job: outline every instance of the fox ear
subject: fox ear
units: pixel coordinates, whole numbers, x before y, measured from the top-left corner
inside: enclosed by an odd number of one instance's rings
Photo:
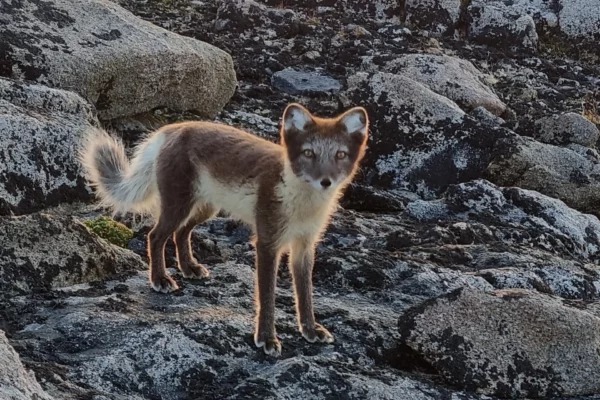
[[[344,128],[348,134],[358,134],[365,138],[366,138],[368,131],[368,127],[369,121],[367,111],[362,107],[354,107],[343,114],[340,118],[341,123]]]
[[[303,131],[307,126],[313,123],[313,119],[312,116],[308,110],[302,106],[296,103],[292,103],[287,106],[284,112],[283,117],[283,128],[284,132],[291,131],[289,130],[295,129],[299,131]]]

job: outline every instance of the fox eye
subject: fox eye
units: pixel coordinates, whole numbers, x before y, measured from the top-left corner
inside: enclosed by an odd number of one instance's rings
[[[313,150],[309,149],[305,149],[303,152],[303,155],[308,158],[312,158],[314,155],[314,154]]]
[[[347,157],[347,153],[344,151],[338,151],[336,154],[336,158],[341,160],[342,159],[346,158]]]

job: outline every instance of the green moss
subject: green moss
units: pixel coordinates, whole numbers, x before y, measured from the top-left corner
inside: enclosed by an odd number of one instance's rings
[[[115,221],[110,218],[102,216],[100,216],[92,220],[85,221],[84,223],[90,230],[111,243],[121,247],[127,247],[128,242],[133,238],[133,231],[124,225]]]

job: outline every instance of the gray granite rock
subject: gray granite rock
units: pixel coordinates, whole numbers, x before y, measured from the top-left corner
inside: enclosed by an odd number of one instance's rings
[[[594,147],[600,136],[600,132],[596,125],[581,115],[576,113],[571,112],[563,114],[555,115],[542,118],[536,121],[535,125],[535,138],[540,141],[545,143],[561,145],[573,143],[588,147]]]
[[[600,215],[599,203],[600,205],[600,158],[595,150],[574,143],[568,147],[561,147],[540,142],[524,137],[513,137],[498,142],[492,162],[488,166],[486,174],[493,182],[503,186],[515,186],[536,191],[562,200],[571,207],[584,212]]]
[[[34,81],[48,86],[74,91],[94,105],[101,119],[110,119],[149,111],[157,107],[169,107],[175,110],[195,110],[207,116],[213,116],[223,107],[233,94],[236,86],[236,79],[231,56],[211,45],[175,34],[140,19],[112,2],[106,0],[82,1],[57,0],[45,1],[24,0],[15,5],[10,2],[0,2],[0,42],[3,76]]]
[[[91,194],[87,187],[76,154],[80,139],[85,131],[98,123],[94,115],[93,108],[84,100],[74,93],[36,85],[27,84],[0,78],[0,160],[0,215],[28,213],[64,202],[91,199]]]
[[[466,289],[460,289],[407,311],[399,319],[399,330],[402,342],[420,356],[451,383],[467,390],[508,398],[545,398],[559,396],[590,395],[600,391],[600,374],[597,369],[587,367],[600,362],[600,355],[597,350],[600,345],[600,318],[567,304],[558,298],[523,289],[502,290],[489,293]]]
[[[359,73],[348,78],[348,89],[345,95],[350,105],[364,104],[371,118],[371,135],[367,154],[364,163],[365,173],[361,176],[368,183],[379,187],[410,190],[426,198],[434,197],[450,185],[481,177],[494,156],[494,145],[499,138],[517,136],[513,133],[497,126],[492,127],[467,115],[455,102],[433,91],[425,85],[403,75],[381,72],[373,74]]]
[[[384,68],[384,72],[389,72],[405,76],[424,85],[436,93],[444,96],[455,102],[468,112],[481,105],[495,115],[501,115],[507,107],[498,97],[485,81],[485,75],[470,62],[459,58],[443,55],[419,54],[409,54],[398,58],[386,64]]]

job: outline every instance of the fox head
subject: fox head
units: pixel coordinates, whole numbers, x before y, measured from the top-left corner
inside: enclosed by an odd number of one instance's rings
[[[364,155],[368,136],[368,116],[366,110],[361,107],[356,107],[349,110],[335,118],[321,118],[314,116],[305,108],[298,104],[292,103],[284,110],[281,132],[281,142],[285,149],[292,171],[298,178],[311,186],[316,190],[323,191],[334,190],[350,181],[356,172],[359,164]]]

